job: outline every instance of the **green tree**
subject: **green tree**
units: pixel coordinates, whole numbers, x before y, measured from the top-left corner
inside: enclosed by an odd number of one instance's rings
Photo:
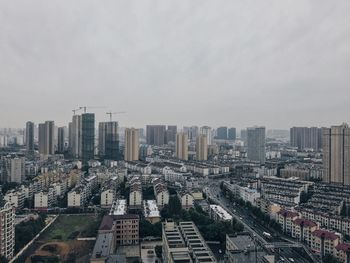
[[[158,245],[156,246],[155,247],[155,253],[158,258],[162,258],[162,254],[163,250],[162,252],[162,246]]]
[[[147,200],[152,199],[156,198],[155,197],[154,192],[154,188],[151,186],[148,187],[143,189],[143,199]]]
[[[339,263],[339,261],[333,256],[329,254],[326,254],[323,259],[323,263]]]
[[[340,213],[340,216],[345,217],[347,216],[347,207],[344,201],[342,204],[342,205]]]
[[[162,235],[162,226],[161,222],[160,222],[153,224],[152,224],[148,221],[144,219],[140,221],[139,231],[140,229],[140,237],[143,238],[149,236],[157,237],[161,237]]]
[[[171,195],[169,199],[168,210],[169,208],[169,213],[170,217],[179,216],[181,215],[181,210],[182,212],[181,206],[181,202],[177,195]]]

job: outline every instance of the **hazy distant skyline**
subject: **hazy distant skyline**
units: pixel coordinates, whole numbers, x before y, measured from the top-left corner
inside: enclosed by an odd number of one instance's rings
[[[25,122],[31,120],[37,123],[53,119],[58,126],[67,126],[72,117],[72,109],[85,105],[102,106],[107,108],[93,110],[96,114],[96,121],[108,121],[107,111],[126,111],[126,114],[114,116],[121,126],[143,127],[147,124],[176,124],[180,127],[194,125],[246,127],[256,125],[265,125],[267,129],[276,128],[287,129],[292,126],[328,126],[350,121],[350,16],[350,0],[333,1],[319,0],[291,1],[267,0],[263,1],[235,0],[211,1],[206,0],[174,1],[129,0],[123,1],[12,0],[0,2],[0,127],[25,127]]]

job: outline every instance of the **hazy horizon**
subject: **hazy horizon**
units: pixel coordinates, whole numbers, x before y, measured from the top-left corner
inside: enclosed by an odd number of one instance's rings
[[[114,116],[120,126],[144,127],[148,124],[174,124],[180,127],[193,125],[224,126],[240,128],[262,124],[267,129],[288,129],[293,126],[327,126],[350,122],[349,84],[350,80],[350,2],[345,0],[335,1],[281,1],[275,0],[257,1],[233,0],[219,1],[195,0],[182,2],[165,0],[161,1],[89,1],[85,0],[69,1],[25,1],[13,0],[0,2],[0,59],[1,63],[0,84],[1,90],[0,127],[24,128],[26,121],[33,120],[36,124],[48,120],[54,120],[57,126],[67,126],[72,117],[72,109],[86,105],[106,107],[95,110],[96,122],[108,120],[107,111],[126,111],[126,114]]]

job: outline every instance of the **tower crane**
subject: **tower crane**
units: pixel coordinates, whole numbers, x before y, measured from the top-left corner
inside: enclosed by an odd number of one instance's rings
[[[110,118],[110,121],[112,121],[112,116],[116,114],[122,114],[127,113],[122,111],[123,112],[113,112],[109,111],[111,112],[106,112],[107,116],[108,114]]]
[[[76,116],[76,112],[82,109],[80,108],[76,109],[73,109],[72,111],[74,116],[75,114]]]
[[[79,110],[83,109],[84,111],[85,114],[87,109],[87,108],[92,109],[104,108],[106,107],[100,106],[83,106],[79,107]]]

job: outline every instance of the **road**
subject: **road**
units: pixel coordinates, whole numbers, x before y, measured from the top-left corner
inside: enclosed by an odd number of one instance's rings
[[[214,201],[230,212],[233,217],[244,226],[246,231],[249,231],[252,235],[256,237],[257,241],[263,246],[269,243],[280,242],[288,242],[292,245],[301,245],[288,237],[283,238],[276,236],[270,240],[266,240],[264,237],[263,232],[273,233],[272,230],[262,225],[253,218],[250,214],[248,210],[231,203],[228,199],[221,194],[220,185],[221,180],[209,179],[207,183],[204,188],[207,195],[209,197]],[[299,249],[288,247],[286,247],[279,250],[279,254],[281,259],[280,262],[295,262],[305,263],[316,262],[303,253],[301,248]]]

